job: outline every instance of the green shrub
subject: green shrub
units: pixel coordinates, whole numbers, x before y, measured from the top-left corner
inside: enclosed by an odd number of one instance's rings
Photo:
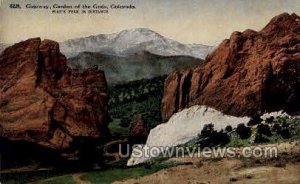
[[[199,139],[199,143],[200,147],[209,147],[222,146],[228,144],[230,141],[230,139],[227,133],[222,130],[220,131],[219,132],[214,130],[214,125],[212,124],[205,124],[203,128],[200,135],[198,135]]]
[[[240,125],[239,123],[236,129],[237,134],[238,134],[241,139],[246,139],[250,137],[251,135],[251,130],[248,126],[247,128],[242,122]]]
[[[211,136],[214,131],[214,126],[211,122],[210,124],[205,124],[201,132],[201,136],[203,137],[207,137]]]
[[[254,142],[258,143],[265,142],[269,142],[270,138],[271,134],[272,136],[271,130],[269,126],[270,125],[264,124],[259,124],[257,127],[257,132],[256,130],[255,138]]]
[[[226,125],[225,131],[228,133],[232,131],[233,130],[232,126],[228,125],[227,127]]]
[[[262,120],[259,116],[254,116],[256,117],[251,118],[249,122],[246,124],[249,126],[251,126],[259,124],[263,121]]]
[[[268,117],[265,121],[267,123],[273,123],[275,118],[272,116]]]

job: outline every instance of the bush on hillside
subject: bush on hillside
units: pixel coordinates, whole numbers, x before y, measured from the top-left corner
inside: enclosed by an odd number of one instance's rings
[[[203,137],[207,137],[211,136],[214,131],[214,126],[211,122],[210,124],[205,124],[201,132],[201,136]]]
[[[242,122],[240,125],[239,123],[236,129],[237,134],[238,134],[241,139],[246,139],[250,137],[251,135],[251,129],[243,124]]]
[[[254,116],[256,117],[251,118],[249,122],[246,124],[249,126],[253,126],[259,124],[263,121],[259,116]]]
[[[229,125],[225,127],[225,131],[228,133],[232,131],[233,130],[232,126]]]
[[[200,147],[212,147],[225,145],[230,142],[230,139],[227,133],[222,130],[218,132],[219,131],[214,130],[214,125],[212,124],[206,124],[199,135],[198,134]]]
[[[257,127],[257,129],[254,142],[259,143],[264,142],[268,142],[270,139],[271,134],[272,136],[271,130],[269,126],[270,125],[264,124],[259,124]]]
[[[274,118],[275,117],[272,116],[268,117],[265,121],[266,123],[270,123],[269,124],[274,122]]]

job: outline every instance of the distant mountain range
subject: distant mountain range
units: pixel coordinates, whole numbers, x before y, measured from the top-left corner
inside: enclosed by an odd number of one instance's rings
[[[61,52],[68,57],[68,66],[82,70],[90,67],[96,65],[105,72],[106,78],[109,85],[113,85],[125,83],[131,81],[143,79],[148,79],[159,76],[165,75],[175,70],[197,66],[202,64],[205,57],[211,52],[214,47],[197,44],[190,44],[186,45],[170,39],[166,38],[159,34],[151,30],[143,28],[136,28],[138,29],[125,30],[118,33],[108,34],[101,34],[96,36],[92,36],[84,38],[71,39],[60,43]]]
[[[199,44],[183,44],[174,40],[166,38],[158,33],[149,29],[143,28],[137,28],[130,30],[124,30],[120,32],[111,34],[101,34],[94,36],[85,37],[81,38],[70,39],[66,41],[60,43],[60,48],[61,52],[69,58],[74,57],[83,52],[100,52],[109,55],[126,56],[134,54],[141,51],[146,51],[157,55],[168,56],[189,56],[197,58],[203,59],[216,47]],[[13,44],[5,43],[0,43],[0,53],[7,47]]]
[[[68,59],[68,65],[72,68],[82,70],[94,66],[98,66],[98,68],[104,71],[108,85],[113,86],[111,85],[122,84],[131,81],[143,79],[149,79],[155,77],[164,75],[169,73],[175,70],[181,69],[185,69],[201,65],[205,62],[200,59],[195,58],[188,56],[163,56],[157,55],[147,52],[140,51],[140,52],[134,54],[129,56],[117,56],[91,52],[83,52],[76,56]]]
[[[158,33],[149,29],[143,28],[135,28],[137,29],[125,30],[117,33],[109,34],[100,34],[96,36],[92,36],[81,38],[71,39],[60,43],[61,50],[68,58],[77,56],[80,52],[100,52],[105,54],[121,56],[128,56],[142,51],[146,51],[156,55],[167,56],[189,56],[202,59],[206,59],[205,58],[209,52],[210,53],[214,47],[205,45],[197,44],[183,44],[173,40],[166,38]]]
[[[197,66],[203,64],[203,61],[206,57],[215,47],[198,44],[183,44],[165,37],[154,31],[144,28],[137,28],[130,30],[124,30],[120,32],[111,34],[100,34],[96,36],[92,36],[81,38],[72,39],[59,43],[61,52],[68,58],[68,65],[73,68],[82,70],[97,65],[99,69],[104,71],[109,85],[122,84],[131,81],[143,79],[147,79],[168,74],[175,70]],[[0,51],[4,50],[10,44],[0,44]]]

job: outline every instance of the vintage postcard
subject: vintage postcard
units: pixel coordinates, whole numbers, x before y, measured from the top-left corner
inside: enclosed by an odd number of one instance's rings
[[[120,184],[165,184],[279,183],[300,184],[300,0],[66,0],[0,0],[0,183],[103,184],[111,183]]]

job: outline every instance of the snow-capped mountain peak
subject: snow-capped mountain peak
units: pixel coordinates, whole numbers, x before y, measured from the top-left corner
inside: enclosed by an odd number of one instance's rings
[[[88,51],[89,52],[99,52],[107,54],[111,54],[119,56],[127,56],[142,51],[146,51],[155,54],[165,56],[169,56],[184,55],[204,59],[209,52],[213,49],[213,47],[204,45],[187,44],[183,44],[165,37],[156,32],[146,28],[138,28],[134,29],[124,30],[118,33],[106,34],[100,34],[95,36],[91,36],[83,38],[71,39],[60,43],[61,50],[68,58],[73,57],[77,55],[82,52]]]

